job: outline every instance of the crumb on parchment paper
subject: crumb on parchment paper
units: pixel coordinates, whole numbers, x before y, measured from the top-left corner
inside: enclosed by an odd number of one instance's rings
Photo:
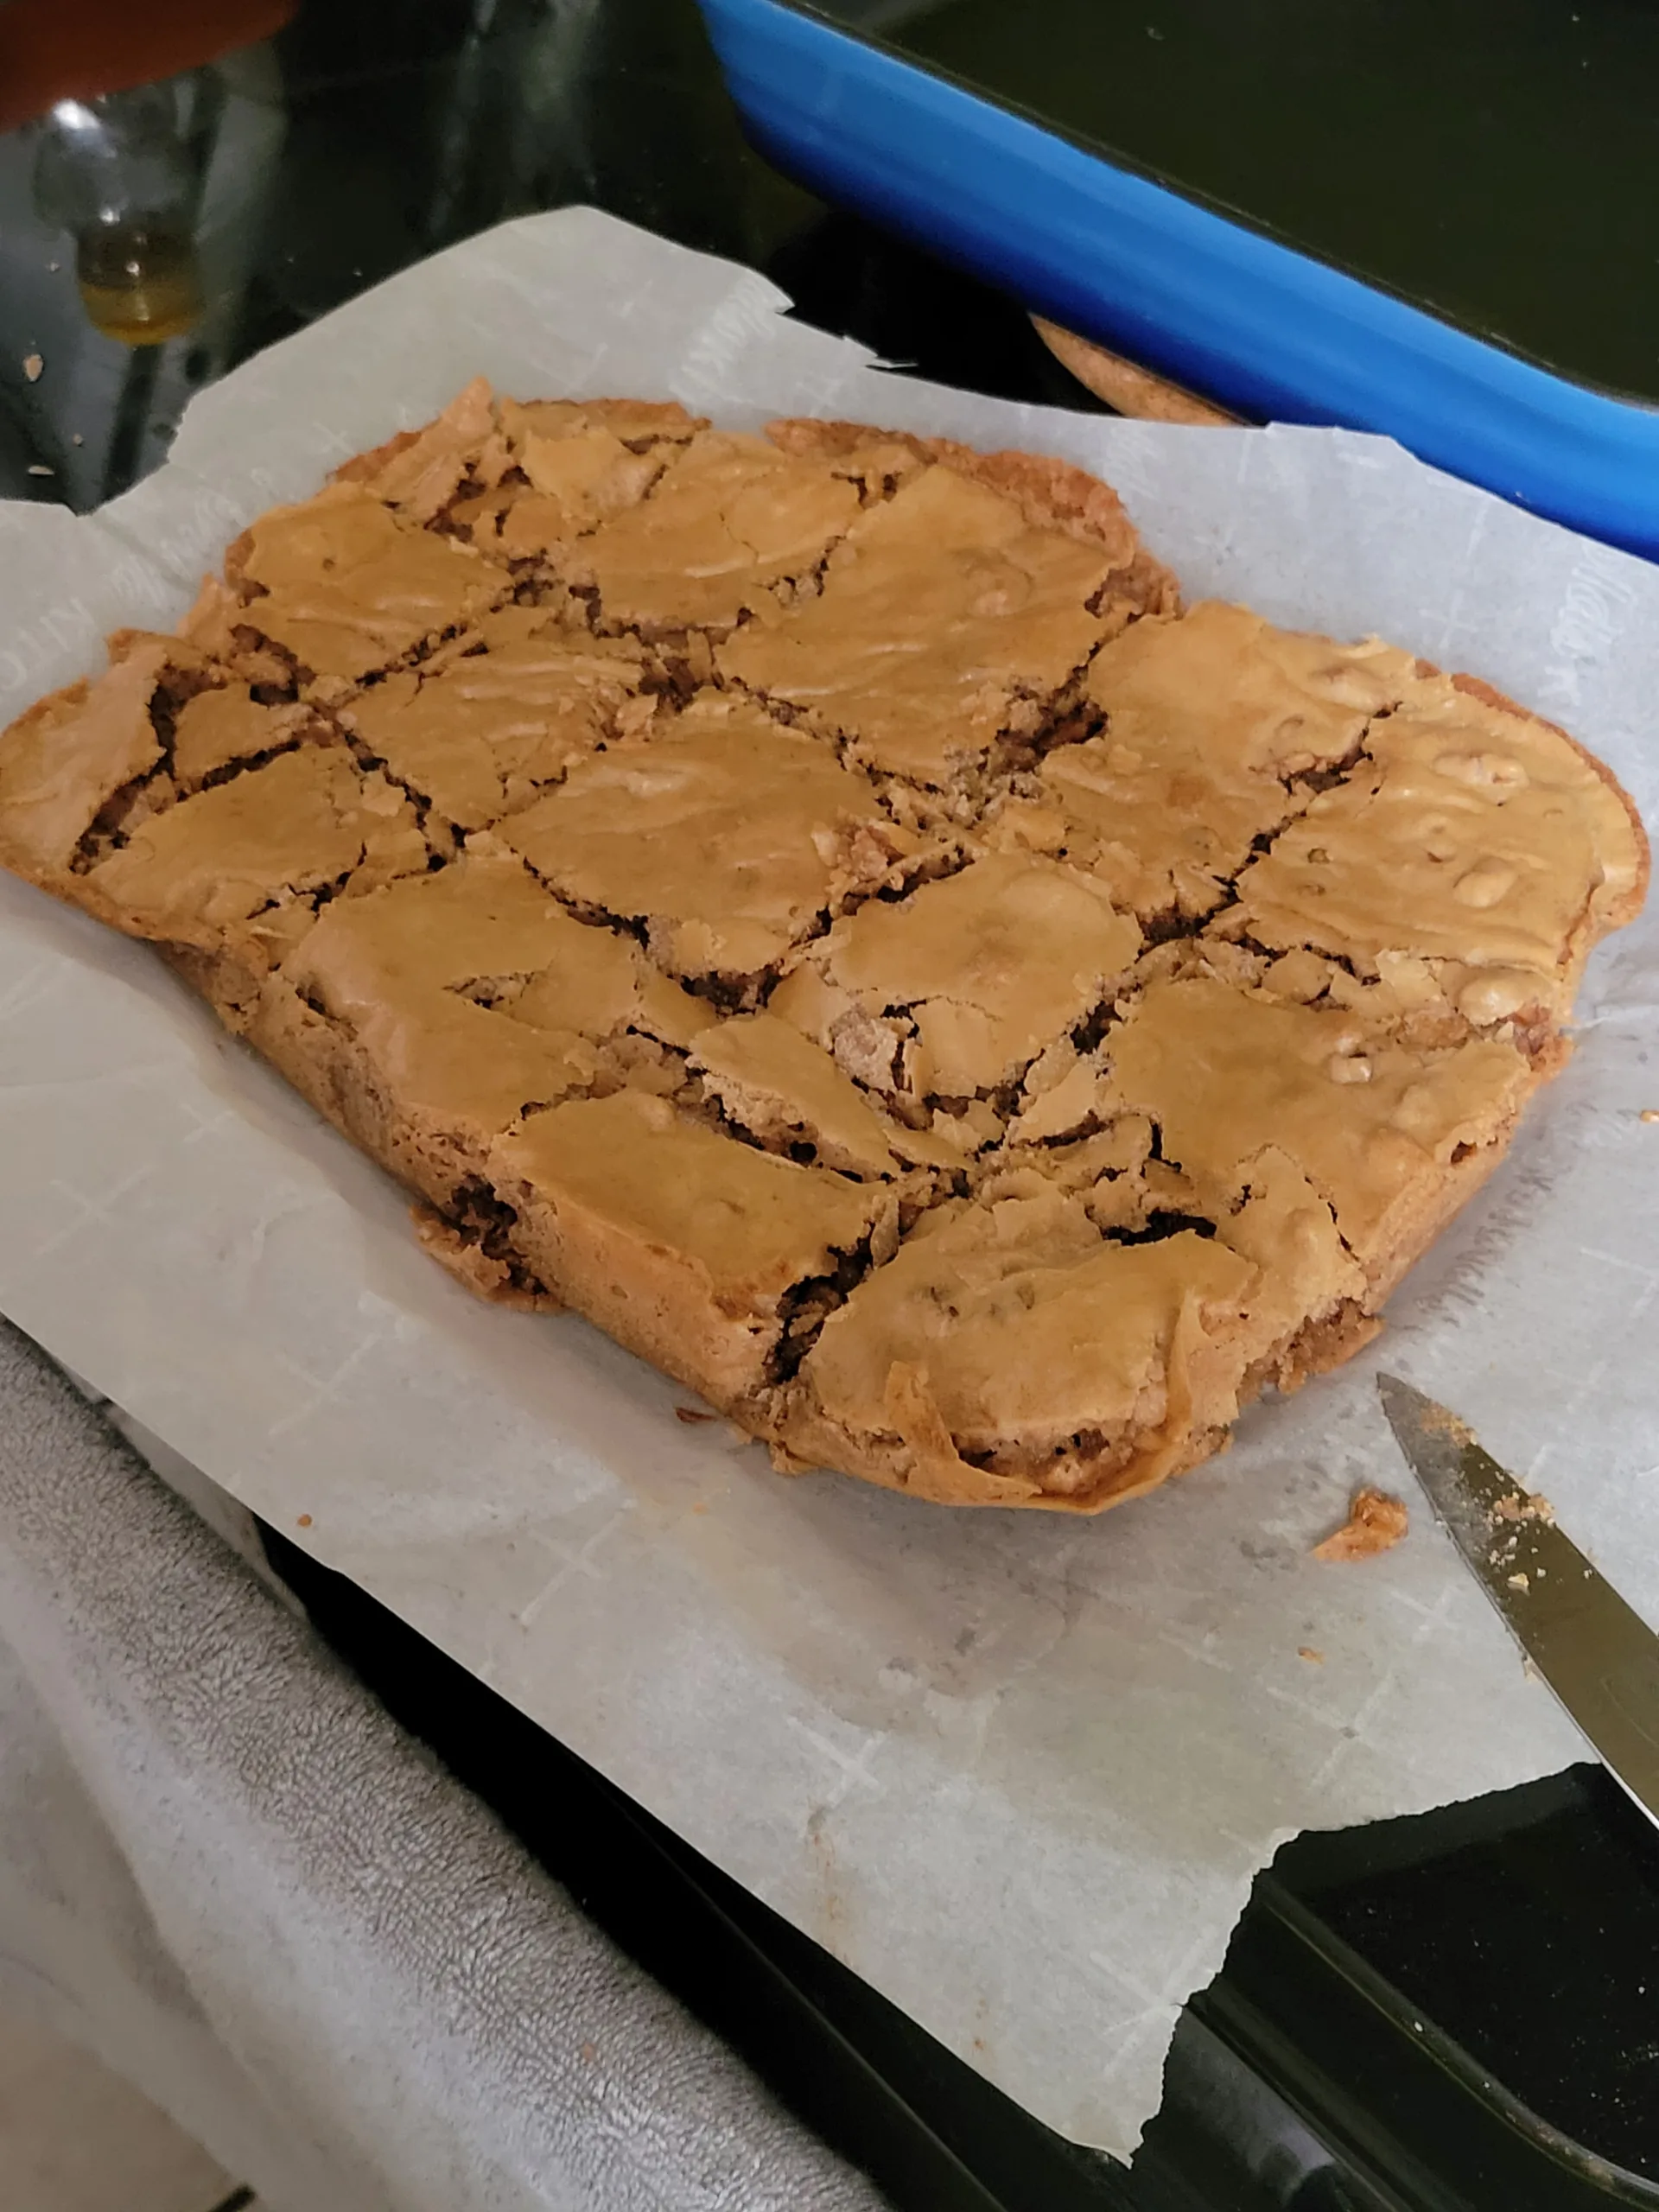
[[[1313,1557],[1325,1561],[1340,1561],[1370,1557],[1391,1548],[1408,1532],[1408,1510],[1402,1500],[1370,1487],[1361,1487],[1352,1497],[1348,1522],[1313,1548]]]
[[[1659,1124],[1659,1109],[1650,1108],[1641,1110],[1639,1118],[1643,1124]]]
[[[1323,1652],[1315,1648],[1306,1645],[1298,1646],[1298,1657],[1311,1663],[1322,1665],[1325,1661],[1325,1656]]]

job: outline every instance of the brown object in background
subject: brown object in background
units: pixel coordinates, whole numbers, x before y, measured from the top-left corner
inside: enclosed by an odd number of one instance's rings
[[[1199,427],[1238,427],[1242,419],[1187,391],[1035,315],[1032,323],[1055,357],[1079,382],[1124,416]]]
[[[87,100],[169,77],[271,35],[292,17],[298,0],[148,0],[137,8],[129,0],[10,0],[0,7],[0,130],[12,130],[67,99]]]

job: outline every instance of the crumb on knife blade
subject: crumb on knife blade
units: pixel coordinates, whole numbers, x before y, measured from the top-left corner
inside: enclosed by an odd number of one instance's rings
[[[1404,1501],[1372,1488],[1363,1486],[1354,1493],[1347,1522],[1313,1548],[1313,1557],[1327,1562],[1371,1557],[1395,1547],[1408,1531],[1408,1514]]]
[[[1552,1525],[1554,1521],[1554,1510],[1549,1499],[1541,1493],[1522,1493],[1517,1491],[1497,1500],[1491,1509],[1491,1517],[1509,1522],[1539,1522]]]
[[[1464,1447],[1477,1443],[1474,1433],[1460,1417],[1446,1407],[1431,1402],[1426,1405],[1421,1416],[1421,1424],[1424,1430],[1444,1435]]]
[[[31,384],[38,380],[43,372],[44,365],[43,357],[39,353],[32,353],[23,358],[22,365],[24,376]]]

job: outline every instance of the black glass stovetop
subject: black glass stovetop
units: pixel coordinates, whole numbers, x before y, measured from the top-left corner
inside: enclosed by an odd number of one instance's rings
[[[744,2051],[787,2101],[916,2212],[1070,2212],[1116,2205],[1151,2212],[1458,2212],[1659,2202],[1659,1841],[1598,1772],[1586,1770],[1459,1811],[1290,1846],[1259,1885],[1220,1979],[1189,2008],[1171,2065],[1166,2107],[1131,2171],[1074,2151],[1031,2121],[872,1993],[356,1589],[272,1537],[272,1554],[327,1636],[400,1717],[491,1804],[629,1949]],[[1041,346],[1020,304],[798,191],[745,148],[691,0],[406,0],[393,14],[367,0],[326,0],[268,47],[109,105],[100,145],[54,120],[0,136],[0,494],[94,507],[160,463],[192,391],[398,268],[495,221],[579,200],[766,270],[806,318],[933,378],[1008,397],[1096,407]]]
[[[1575,381],[1659,402],[1659,9],[1644,0],[807,0],[818,11],[1031,115],[1110,158]]]
[[[576,8],[552,0],[399,0],[395,54],[387,55],[386,11],[368,0],[308,6],[276,41],[166,86],[105,102],[110,126],[96,138],[50,118],[0,137],[0,494],[92,508],[158,465],[193,391],[395,271],[492,224],[545,207],[591,203],[683,244],[762,268],[793,296],[804,319],[860,338],[891,361],[992,394],[1097,405],[1052,359],[1015,303],[815,201],[746,148],[692,0],[609,0]],[[136,265],[125,298],[111,283],[110,232]],[[181,307],[189,323],[158,345],[123,339],[171,327]]]

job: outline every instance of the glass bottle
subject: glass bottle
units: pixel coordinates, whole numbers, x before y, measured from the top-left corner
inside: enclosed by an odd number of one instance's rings
[[[79,292],[94,327],[130,346],[156,346],[192,328],[202,312],[201,289],[192,231],[196,168],[185,137],[182,86],[175,80],[84,101],[61,100],[43,120],[33,179],[35,207],[43,219],[74,235]]]

